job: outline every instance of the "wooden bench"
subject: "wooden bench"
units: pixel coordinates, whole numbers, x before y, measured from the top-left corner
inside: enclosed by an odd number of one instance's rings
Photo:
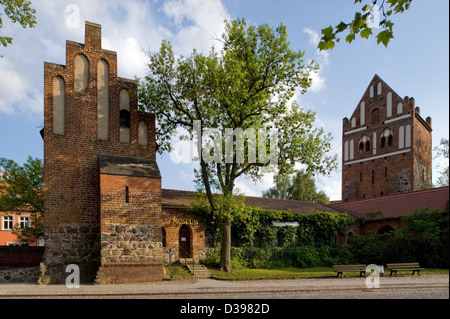
[[[364,264],[358,264],[356,265],[334,265],[333,268],[336,273],[337,271],[337,276],[339,279],[339,275],[341,279],[343,276],[343,272],[360,272],[360,278],[363,274],[365,277],[366,271],[366,265]]]
[[[425,268],[421,268],[418,262],[414,262],[412,263],[392,263],[386,264],[386,266],[389,270],[390,268],[390,275],[391,277],[394,272],[396,276],[398,276],[397,271],[400,270],[412,270],[412,276],[417,271],[419,277],[420,275],[420,270],[422,270]]]

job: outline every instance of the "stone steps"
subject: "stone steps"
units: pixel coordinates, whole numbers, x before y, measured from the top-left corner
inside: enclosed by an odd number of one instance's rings
[[[206,266],[199,264],[195,263],[192,258],[182,258],[181,260],[180,258],[180,263],[186,266],[191,273],[196,279],[209,278],[210,274]]]

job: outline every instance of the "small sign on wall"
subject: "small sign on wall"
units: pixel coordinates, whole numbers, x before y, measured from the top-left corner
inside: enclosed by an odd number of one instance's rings
[[[186,242],[187,237],[186,239],[186,237],[181,237],[181,241],[184,242]]]
[[[181,219],[175,218],[171,221],[175,224],[180,225],[184,224],[197,225],[199,224],[199,221],[195,219]]]

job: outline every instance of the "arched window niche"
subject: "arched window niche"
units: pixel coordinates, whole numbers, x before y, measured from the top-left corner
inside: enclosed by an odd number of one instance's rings
[[[380,139],[381,147],[382,148],[392,147],[394,144],[394,135],[391,129],[385,129],[381,135]]]
[[[60,76],[56,76],[53,81],[53,134],[64,135],[65,131],[65,80]]]
[[[124,89],[120,91],[120,112],[119,116],[120,118],[119,122],[120,128],[120,142],[129,143],[130,143],[130,99],[129,94],[127,90]]]
[[[98,112],[97,116],[98,124],[98,140],[108,140],[108,136],[109,114],[109,66],[107,62],[102,58],[97,65],[97,94]]]
[[[75,64],[74,73],[74,91],[84,93],[88,87],[89,73],[89,63],[87,59],[84,55],[80,54],[75,57],[74,66]]]
[[[138,144],[141,145],[145,146],[148,145],[148,124],[144,121],[140,121],[138,125]]]

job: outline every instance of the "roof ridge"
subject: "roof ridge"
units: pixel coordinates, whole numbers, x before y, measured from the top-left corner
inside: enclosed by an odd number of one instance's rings
[[[323,204],[315,201],[308,201],[302,200],[290,199],[276,198],[272,198],[261,196],[262,197],[254,196],[245,196],[243,197],[250,198],[264,199],[271,200],[286,201],[295,202],[312,203],[320,204],[324,205]]]
[[[267,197],[259,196],[252,196],[242,195],[246,198],[265,199],[270,200],[289,201],[308,203],[312,203],[321,204],[326,206],[326,205],[319,202],[313,201],[308,201],[292,199],[271,198]],[[195,193],[198,191],[192,191],[182,190],[172,189],[162,188],[162,190],[174,191],[179,192],[184,192]],[[237,196],[240,194],[234,194]]]
[[[449,188],[449,186],[442,186],[444,187],[431,188],[427,189],[419,190],[397,194],[392,194],[379,197],[372,198],[366,199],[360,199],[353,201],[342,201],[338,203],[332,204],[329,205],[337,205],[350,204],[358,202],[367,202],[376,201],[382,199],[386,199],[394,197],[403,197],[412,196],[419,193],[423,193],[430,192],[438,190],[444,190],[445,188]]]

